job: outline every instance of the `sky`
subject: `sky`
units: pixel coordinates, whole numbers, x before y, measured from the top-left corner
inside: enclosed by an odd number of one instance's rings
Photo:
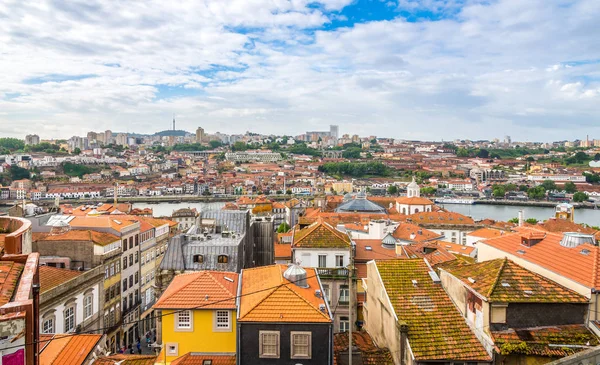
[[[179,129],[236,134],[251,132],[297,135],[309,130],[328,130],[330,124],[338,124],[341,133],[424,140],[487,139],[510,137],[520,141],[551,141],[600,137],[600,0],[191,0],[187,1],[5,0],[0,2],[0,137],[20,137],[34,133],[44,138],[64,138],[108,129],[121,132],[151,133],[169,128],[174,114]]]

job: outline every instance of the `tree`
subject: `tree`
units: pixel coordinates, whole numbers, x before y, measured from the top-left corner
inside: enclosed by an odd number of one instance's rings
[[[577,188],[575,184],[572,182],[568,182],[564,184],[564,189],[566,193],[572,194],[576,192],[577,192]]]
[[[557,187],[554,181],[550,180],[544,180],[540,186],[544,188],[546,191],[550,191],[557,190]]]
[[[599,161],[600,159],[600,153],[596,153],[594,156],[594,161]]]
[[[235,142],[232,147],[231,146],[232,151],[244,151],[248,149],[248,147],[246,143],[239,141],[237,142]]]
[[[4,148],[11,151],[20,150],[24,149],[25,145],[24,141],[16,138],[0,138],[0,148]]]
[[[459,148],[456,153],[457,157],[469,157],[469,151],[467,149],[463,148]]]
[[[292,190],[291,189],[287,189],[286,191],[286,195],[291,195],[292,194]]]
[[[489,151],[485,149],[480,149],[477,154],[477,157],[482,158],[488,158],[489,156]]]
[[[525,220],[526,223],[534,225],[538,223],[538,220],[535,218],[529,218]]]
[[[30,178],[30,174],[29,170],[20,167],[16,165],[11,165],[10,170],[11,177],[12,181],[24,179],[28,179]]]
[[[284,222],[280,224],[277,230],[277,233],[286,233],[290,230],[290,226],[285,222]]]
[[[545,190],[543,186],[536,186],[538,187],[533,187],[528,189],[527,193],[529,198],[532,199],[536,200],[543,199],[545,196]]]
[[[398,187],[395,185],[390,185],[387,190],[388,194],[392,195],[396,195],[398,192]]]
[[[589,197],[586,193],[582,192],[577,192],[573,194],[573,201],[576,202],[583,202],[588,200],[589,198]]]
[[[352,147],[343,152],[342,155],[343,158],[352,159],[357,159],[361,157],[361,154],[362,148]]]
[[[506,193],[506,191],[504,187],[502,186],[495,186],[492,191],[492,195],[496,198],[504,198]]]
[[[529,187],[527,185],[521,184],[523,185],[519,185],[518,190],[522,192],[527,192],[527,191]]]
[[[519,221],[520,220],[516,217],[513,218],[509,220],[508,219],[508,223],[510,223],[517,224]]]
[[[434,195],[437,191],[437,189],[433,187],[423,187],[421,190],[421,192],[423,195],[430,196]]]
[[[599,183],[600,181],[600,175],[592,173],[584,173],[584,175],[586,178],[586,182],[591,183]]]
[[[78,155],[81,154],[81,149],[77,147],[73,150],[72,154],[73,153],[74,155]]]

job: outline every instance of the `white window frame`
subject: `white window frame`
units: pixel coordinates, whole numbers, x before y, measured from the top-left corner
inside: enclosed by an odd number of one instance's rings
[[[349,317],[340,317],[339,324],[339,332],[348,332],[350,324],[349,321]],[[345,318],[343,321],[342,318]]]
[[[339,302],[344,303],[348,303],[349,301],[350,294],[349,287],[346,285],[340,285],[339,290]],[[345,300],[343,299],[344,297],[345,299]]]
[[[76,316],[75,306],[71,305],[66,308],[65,309],[63,313],[64,323],[64,332],[67,333],[72,332],[75,330],[76,326],[76,321],[75,314]],[[69,315],[67,314],[70,310],[71,314]]]
[[[280,331],[259,331],[259,358],[280,358]],[[265,336],[275,336],[275,344],[273,345],[271,344],[265,345]],[[264,346],[274,346],[276,352],[265,352]]]
[[[329,285],[328,284],[324,284],[322,287],[323,291],[323,295],[328,304],[331,304],[331,289]]]
[[[319,254],[317,257],[318,260],[317,265],[318,268],[326,268],[327,266],[327,255],[325,254]],[[325,266],[321,265],[321,261],[322,257],[324,260],[324,265]]]
[[[291,359],[311,359],[312,355],[312,332],[304,331],[290,331],[290,349]],[[307,338],[307,345],[302,345],[296,344],[296,340],[305,337]],[[297,347],[306,347],[305,353],[297,353]]]
[[[232,330],[231,315],[231,311],[227,310],[213,310],[213,332],[229,332]],[[222,321],[226,319],[226,322]]]
[[[46,334],[51,334],[55,333],[55,316],[44,318],[42,324],[42,329],[41,333]]]
[[[93,294],[91,293],[84,297],[84,319],[87,319],[93,316]]]
[[[169,356],[178,356],[178,343],[166,343],[166,355]]]
[[[193,331],[193,311],[189,310],[185,310],[177,312],[176,317],[175,330],[181,332],[189,332]],[[182,322],[182,319],[184,319],[187,317],[186,321]]]

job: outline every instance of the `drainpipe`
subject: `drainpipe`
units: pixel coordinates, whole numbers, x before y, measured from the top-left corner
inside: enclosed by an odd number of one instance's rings
[[[400,363],[401,365],[405,365],[406,364],[405,359],[406,345],[408,330],[408,326],[405,321],[404,323],[403,321],[399,323],[400,339]]]

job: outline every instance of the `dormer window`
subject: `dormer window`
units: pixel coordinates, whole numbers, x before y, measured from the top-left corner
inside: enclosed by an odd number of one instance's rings
[[[228,256],[226,255],[218,255],[218,260],[217,262],[221,264],[227,264],[228,262]]]
[[[203,255],[198,254],[193,256],[193,262],[195,263],[202,264],[204,262],[204,258]]]

